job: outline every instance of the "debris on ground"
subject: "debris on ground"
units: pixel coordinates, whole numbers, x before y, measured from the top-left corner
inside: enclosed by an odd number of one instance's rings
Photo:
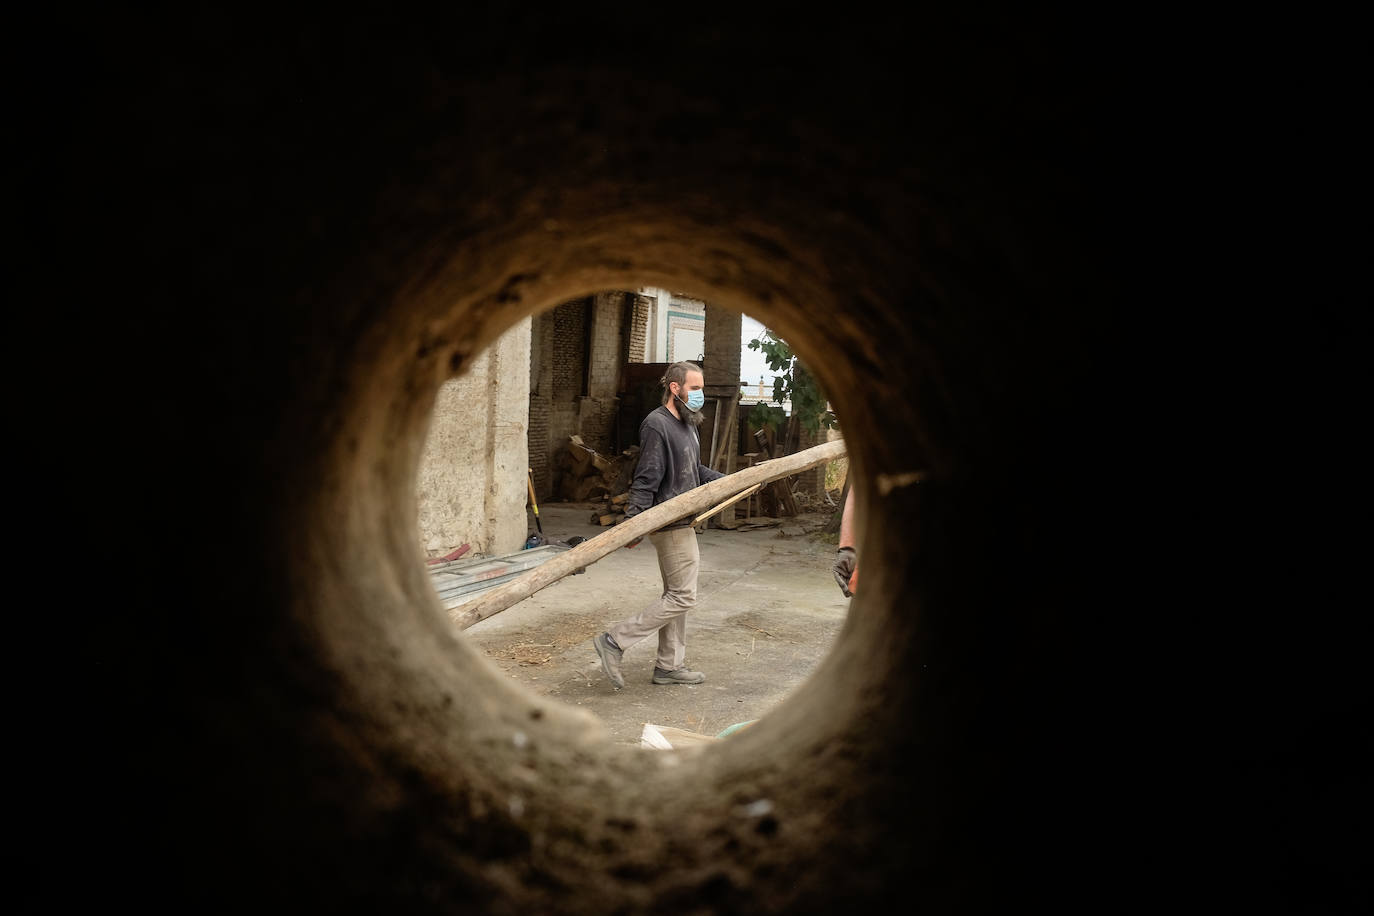
[[[641,733],[640,746],[653,749],[666,750],[679,749],[713,743],[737,732],[753,724],[756,720],[748,720],[730,726],[714,736],[668,726],[645,723]]]
[[[711,743],[719,740],[716,736],[706,735],[668,726],[660,726],[645,722],[642,730],[640,743],[642,747],[663,750],[671,750]]]
[[[499,649],[487,650],[487,656],[516,662],[522,665],[531,666],[543,665],[553,657],[553,653],[547,650],[559,648],[555,643],[547,643],[535,644],[527,643]]]
[[[604,628],[605,622],[599,613],[559,615],[556,619],[543,622],[538,628],[522,628],[507,634],[483,649],[485,655],[499,662],[515,663],[526,668],[539,668],[557,659],[571,649],[587,646],[594,635]],[[501,664],[503,668],[510,670],[511,665]]]

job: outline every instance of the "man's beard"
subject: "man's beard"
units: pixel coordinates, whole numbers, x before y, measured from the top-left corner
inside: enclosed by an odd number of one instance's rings
[[[700,427],[704,420],[704,413],[699,410],[692,410],[683,399],[678,398],[678,412],[684,421],[688,423],[695,429]]]

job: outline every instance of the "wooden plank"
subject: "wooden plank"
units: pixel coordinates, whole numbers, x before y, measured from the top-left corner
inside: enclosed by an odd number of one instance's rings
[[[800,514],[798,508],[791,490],[790,482],[786,479],[781,479],[774,482],[775,492],[780,492],[782,505],[788,515],[795,517]]]
[[[713,455],[709,467],[716,470],[720,470],[719,464],[726,453],[728,447],[734,443],[737,425],[735,421],[738,402],[738,395],[730,400],[726,420],[723,428],[725,433],[723,442],[717,443],[713,440]]]
[[[703,485],[638,514],[546,562],[478,599],[450,612],[450,618],[460,629],[464,629],[509,607],[564,577],[586,567],[631,542],[676,521],[694,516],[704,509],[753,486],[788,476],[845,456],[846,448],[842,438],[788,456],[765,462]]]
[[[757,507],[761,506],[761,498],[757,491],[755,494],[750,496],[746,503],[746,520],[760,514],[760,511],[755,511]],[[756,452],[751,452],[741,456],[745,463],[745,468],[753,467],[760,453]]]
[[[739,398],[737,394],[730,402],[727,417],[727,421],[724,427],[725,432],[721,447],[714,458],[711,467],[728,474],[735,470],[734,454],[737,450],[737,438],[738,424],[735,420]],[[717,526],[729,528],[734,527],[726,522],[727,514],[732,522],[735,514],[734,508],[723,509],[713,521]]]
[[[700,515],[694,520],[694,525],[732,505],[739,500],[749,496],[763,485],[761,483],[755,485],[744,491],[731,497],[723,502]]]
[[[725,453],[722,457],[723,466],[719,469],[728,475],[736,471],[736,430],[733,424],[728,435]],[[723,510],[715,519],[715,525],[729,529],[735,527],[733,523],[737,514],[737,506],[733,505]]]
[[[797,516],[799,512],[789,484],[784,478],[772,482],[771,490],[777,503],[777,512],[781,515]],[[761,429],[755,433],[755,437],[760,446],[772,460],[779,450],[771,436],[767,436],[765,430]]]
[[[721,397],[713,397],[712,425],[712,434],[710,442],[710,446],[713,455],[718,446],[719,439],[721,404]],[[714,460],[708,466],[715,468]]]

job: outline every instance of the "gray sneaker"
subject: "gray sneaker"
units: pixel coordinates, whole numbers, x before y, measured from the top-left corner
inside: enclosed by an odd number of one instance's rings
[[[656,685],[672,685],[676,684],[689,685],[702,684],[706,679],[704,673],[692,671],[685,668],[669,671],[655,667],[652,679],[652,683]]]
[[[601,666],[605,675],[617,689],[624,687],[624,680],[621,671],[621,661],[624,651],[616,647],[609,641],[609,634],[604,632],[594,637],[593,643],[601,662]]]

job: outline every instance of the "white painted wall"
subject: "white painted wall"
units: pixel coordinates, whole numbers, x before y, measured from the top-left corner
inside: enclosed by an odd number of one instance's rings
[[[638,293],[653,298],[655,302],[649,322],[646,362],[672,362],[698,359],[705,350],[705,302],[655,287],[642,287]]]
[[[526,540],[528,451],[527,434],[530,364],[531,321],[528,317],[508,331],[475,359],[464,376],[446,382],[439,394],[419,470],[417,492],[420,541],[427,557],[441,556],[466,543],[472,545],[468,556],[505,554],[520,550]]]

